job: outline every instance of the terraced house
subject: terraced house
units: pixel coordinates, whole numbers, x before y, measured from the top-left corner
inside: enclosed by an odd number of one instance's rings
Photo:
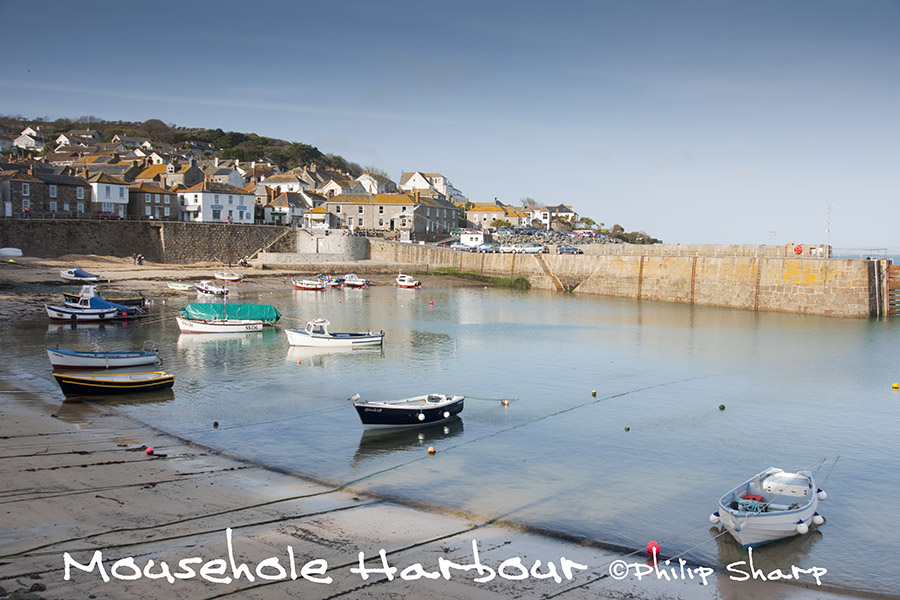
[[[208,181],[204,181],[191,187],[178,190],[179,202],[182,221],[199,222],[218,222],[240,224],[252,224],[254,220],[254,193],[230,185]]]
[[[380,233],[395,231],[409,234],[415,239],[421,239],[431,234],[446,234],[459,225],[460,209],[442,198],[416,192],[393,194],[342,194],[328,199],[321,207],[333,217],[328,220],[336,227]]]
[[[91,192],[88,182],[82,178],[69,175],[67,169],[36,169],[34,164],[27,166],[23,165],[3,164],[0,168],[0,199],[3,217],[63,218],[75,218],[91,214]]]

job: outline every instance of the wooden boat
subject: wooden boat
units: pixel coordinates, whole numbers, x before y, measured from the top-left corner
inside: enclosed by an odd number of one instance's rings
[[[113,320],[120,316],[120,312],[118,308],[113,307],[101,308],[84,308],[76,307],[65,304],[63,305],[45,305],[45,309],[49,318],[53,320],[78,321],[92,321]]]
[[[76,267],[74,268],[59,272],[62,279],[69,281],[75,281],[88,283],[93,282],[95,283],[100,281],[101,277],[82,270]]]
[[[382,345],[385,331],[376,332],[340,333],[330,333],[328,329],[330,322],[324,319],[315,319],[308,322],[305,329],[286,329],[285,332],[290,346],[337,347],[357,347]]]
[[[167,285],[169,288],[178,291],[196,291],[195,284],[182,283],[178,282],[168,282]]]
[[[358,395],[354,397],[354,405],[361,421],[366,427],[374,428],[401,427],[413,427],[434,424],[450,420],[461,412],[464,406],[464,396],[451,396],[443,394],[429,394],[405,399],[378,401],[358,401]]]
[[[228,294],[228,289],[223,286],[217,286],[214,282],[207,280],[203,280],[194,286],[197,292],[202,294],[211,295],[224,296]]]
[[[356,274],[352,273],[344,275],[344,284],[346,287],[355,288],[359,289],[368,287],[371,282],[367,279],[359,278]]]
[[[396,283],[399,288],[416,289],[421,287],[421,283],[410,276],[400,273],[396,279]]]
[[[164,390],[172,387],[174,383],[174,375],[161,371],[146,372],[114,373],[90,374],[68,374],[56,373],[52,374],[65,396],[100,396]]]
[[[223,271],[221,272],[215,272],[214,275],[215,279],[230,282],[240,282],[244,280],[244,275],[228,271]]]
[[[263,321],[257,320],[236,319],[206,320],[187,319],[180,317],[176,317],[179,328],[182,333],[208,333],[212,334],[229,333],[260,332],[263,328]]]
[[[317,274],[317,280],[324,282],[327,288],[341,289],[344,283],[344,279],[339,277],[332,276],[327,274]]]
[[[822,525],[825,518],[817,513],[818,502],[826,498],[825,492],[815,487],[812,473],[808,471],[790,473],[771,466],[727,493],[719,501],[718,510],[710,516],[710,521],[715,525],[720,523],[745,548],[756,546],[808,532],[810,524]]]
[[[64,300],[68,303],[78,303],[82,298],[99,297],[109,302],[125,306],[136,307],[144,307],[146,304],[146,298],[141,294],[134,296],[112,296],[106,293],[102,293],[98,290],[96,285],[83,285],[81,290],[78,294],[67,292],[63,292]]]
[[[160,364],[161,360],[156,351],[147,350],[133,351],[116,351],[104,352],[82,351],[47,347],[46,352],[53,368],[118,368]]]
[[[305,279],[299,280],[291,278],[294,288],[301,290],[320,291],[327,289],[324,281],[318,280],[311,280]]]

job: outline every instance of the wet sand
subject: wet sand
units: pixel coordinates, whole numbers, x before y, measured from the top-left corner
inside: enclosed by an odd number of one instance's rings
[[[389,599],[572,598],[801,599],[873,596],[827,590],[808,575],[799,583],[732,581],[724,570],[708,575],[705,587],[695,564],[661,579],[655,573],[634,579],[635,568],[649,569],[644,549],[629,554],[522,531],[500,524],[502,513],[490,518],[440,512],[421,506],[405,506],[347,488],[335,488],[236,460],[128,420],[103,403],[63,402],[62,393],[46,394],[22,388],[0,363],[0,592],[11,598],[104,598],[149,600],[175,598],[355,598]],[[58,271],[72,266],[71,260],[26,259],[14,265],[0,265],[0,316],[42,310],[41,297],[58,301]],[[138,291],[157,298],[167,290],[165,281],[210,278],[214,265],[134,267],[129,260],[80,257],[78,266],[114,279],[111,289]],[[249,268],[247,286],[282,286],[289,273],[256,273]],[[369,570],[381,566],[380,549],[395,571],[390,580],[382,573],[356,574],[362,552]],[[104,582],[97,562],[89,573],[71,564],[66,580],[67,557],[85,567],[99,555],[109,582]],[[484,567],[467,570],[447,568],[448,580],[438,571],[441,561]],[[611,565],[629,565],[629,576],[619,581],[609,575]],[[573,567],[570,579],[563,571],[563,557],[586,568]]]

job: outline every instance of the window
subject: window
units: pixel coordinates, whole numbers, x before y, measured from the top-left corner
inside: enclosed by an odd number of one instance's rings
[[[169,204],[170,202],[170,197],[169,195],[165,195],[164,198],[164,202],[165,204]]]
[[[125,188],[123,187],[119,187],[119,197],[120,199],[124,199],[125,195]]]
[[[342,213],[341,212],[341,206],[339,205],[338,204],[335,208],[335,212],[338,214]]]
[[[169,206],[165,206],[164,209],[164,215],[167,217],[171,216],[170,215],[170,208]],[[168,197],[166,197],[166,198],[168,202]]]
[[[217,221],[221,220],[221,210],[219,209],[213,209],[212,212],[212,220],[216,220]]]
[[[114,207],[112,203],[110,202],[102,202],[101,205],[101,211],[104,212],[114,212]]]
[[[85,206],[83,202],[80,202],[76,204],[76,209],[78,213],[84,213]],[[81,189],[80,187],[79,190]]]
[[[78,200],[80,200],[84,199],[84,188],[80,187],[79,186],[76,190],[76,196]]]
[[[383,218],[379,218],[378,223],[379,227],[383,226],[384,224],[384,220]]]
[[[363,214],[364,212],[364,208],[361,204],[358,208],[358,214]]]
[[[161,202],[160,195],[158,194],[156,194],[154,195],[155,203],[159,204]]]
[[[219,196],[218,194],[214,194],[214,203],[218,204],[219,202]]]
[[[379,206],[379,211],[378,209],[379,214],[384,214],[384,206]]]
[[[52,199],[57,197],[57,185],[50,184],[49,189],[49,195]]]
[[[106,185],[105,188],[105,196],[106,198],[110,198],[111,196],[111,189],[109,185]]]
[[[145,203],[150,203],[151,201],[151,194],[149,193],[145,193]]]
[[[234,196],[230,195],[228,197],[228,202],[230,205],[233,204],[233,197]]]
[[[30,184],[28,183],[22,183],[22,196],[29,196],[30,194]]]
[[[56,213],[57,211],[57,202],[55,201],[50,201],[49,205],[49,209],[51,213]]]
[[[151,215],[152,207],[148,205],[146,206],[145,207],[145,215],[149,216]]]
[[[430,217],[431,216],[430,211],[430,207],[426,207],[426,217]]]
[[[23,210],[30,210],[30,199],[25,198],[22,201]]]
[[[70,210],[70,204],[69,202],[65,202],[63,205],[63,209],[65,212],[69,212]]]

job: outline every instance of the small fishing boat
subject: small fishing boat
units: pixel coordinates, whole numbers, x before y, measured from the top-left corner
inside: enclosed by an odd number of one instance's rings
[[[51,348],[45,348],[52,367],[56,369],[63,368],[114,368],[131,367],[145,365],[155,365],[162,362],[156,351],[147,350],[131,351],[81,351],[69,349]]]
[[[770,467],[727,493],[719,501],[718,510],[710,516],[710,522],[716,525],[720,523],[745,548],[756,546],[808,532],[810,524],[822,525],[825,518],[817,513],[818,501],[827,499],[825,492],[815,487],[812,473],[808,470],[795,473],[786,472],[779,468]]]
[[[320,291],[327,289],[324,281],[320,280],[314,280],[306,279],[298,280],[292,278],[291,280],[294,288],[301,290]]]
[[[286,329],[285,332],[290,346],[337,347],[360,347],[382,345],[385,331],[375,332],[371,331],[352,333],[330,333],[328,329],[330,322],[324,319],[315,319],[308,322],[305,329]]]
[[[72,299],[65,302],[64,307],[75,310],[92,311],[99,309],[114,309],[119,312],[114,315],[117,318],[131,318],[146,314],[142,307],[131,305],[126,306],[103,298],[96,293],[97,285],[83,285],[79,295],[75,295]]]
[[[174,383],[174,375],[161,371],[144,372],[85,374],[68,374],[56,373],[52,374],[65,396],[100,396],[157,391],[171,388]]]
[[[359,278],[356,274],[352,273],[344,275],[344,284],[346,287],[359,289],[368,287],[371,282],[367,279]]]
[[[193,320],[213,321],[230,320],[241,320],[262,321],[264,325],[273,325],[281,318],[281,314],[273,305],[263,304],[230,304],[223,301],[223,304],[207,302],[189,303],[180,310],[183,318]]]
[[[213,281],[203,280],[193,286],[198,293],[209,295],[224,296],[228,294],[228,289],[223,286],[218,286]]]
[[[218,319],[210,320],[188,319],[180,317],[176,317],[179,328],[182,333],[209,333],[213,334],[230,333],[258,332],[263,330],[263,321],[259,320],[237,319]]]
[[[450,420],[461,412],[464,406],[464,396],[453,396],[442,394],[430,394],[397,400],[371,401],[360,401],[358,394],[351,398],[361,421],[367,427],[373,428],[402,427],[411,427],[429,425]]]
[[[95,283],[101,281],[101,276],[90,273],[76,267],[74,268],[59,272],[62,279],[68,281],[75,281],[89,283],[93,282]]]
[[[77,322],[86,321],[91,321],[114,320],[121,315],[120,310],[114,307],[96,308],[88,308],[74,307],[67,304],[62,305],[45,305],[45,309],[49,318],[53,320],[61,320]]]
[[[236,273],[228,271],[224,271],[220,272],[215,272],[214,275],[215,279],[230,282],[241,282],[244,278],[243,274]]]
[[[85,298],[98,297],[112,303],[130,307],[144,307],[146,304],[146,297],[142,294],[127,296],[114,296],[98,290],[96,285],[83,285],[81,291],[78,293],[63,292],[64,300],[68,303],[76,303]]]
[[[191,292],[196,290],[195,284],[182,283],[178,282],[168,282],[167,285],[169,288],[178,291]]]
[[[396,283],[399,288],[412,289],[416,289],[421,287],[421,283],[417,280],[410,276],[400,273],[396,279]]]

